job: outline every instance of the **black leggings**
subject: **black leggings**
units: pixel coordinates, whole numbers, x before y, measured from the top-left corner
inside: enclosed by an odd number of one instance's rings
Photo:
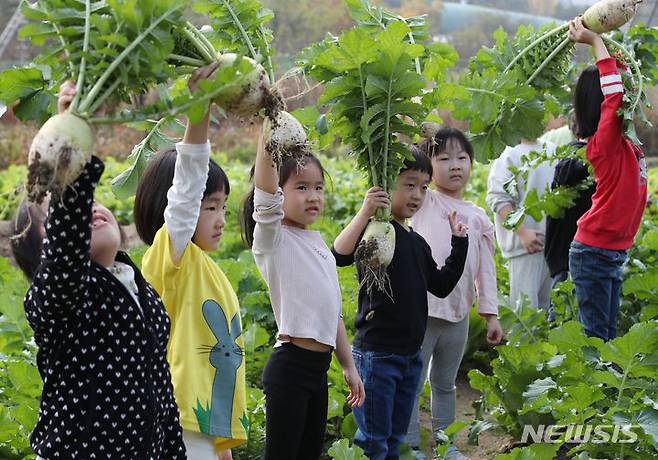
[[[273,351],[263,371],[263,385],[266,398],[266,435],[265,460],[316,460],[321,456],[325,435],[328,399],[327,374],[331,361],[332,352],[315,352],[298,347],[290,343],[285,343]]]

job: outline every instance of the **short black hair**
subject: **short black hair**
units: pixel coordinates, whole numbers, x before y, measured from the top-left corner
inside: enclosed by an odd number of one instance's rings
[[[164,224],[164,212],[168,203],[167,193],[173,182],[177,153],[175,149],[168,149],[157,153],[151,158],[140,179],[136,194],[133,212],[136,229],[139,236],[147,245],[152,245],[157,232]],[[227,175],[216,162],[210,159],[208,174],[203,199],[214,193],[223,191],[228,197],[230,193],[230,185]]]
[[[428,155],[424,152],[414,145],[408,145],[409,150],[414,159],[405,159],[403,168],[401,169],[400,173],[411,170],[412,171],[426,172],[431,178],[433,173],[433,169],[431,161]]]
[[[583,139],[591,137],[597,130],[601,114],[601,108],[604,98],[600,85],[600,75],[597,66],[590,66],[583,70],[577,82],[574,94],[575,134],[578,138]]]
[[[417,146],[431,158],[445,151],[450,140],[457,142],[461,145],[463,149],[469,156],[471,163],[474,161],[474,151],[472,145],[465,134],[459,129],[447,126],[441,126],[432,139],[423,139]]]

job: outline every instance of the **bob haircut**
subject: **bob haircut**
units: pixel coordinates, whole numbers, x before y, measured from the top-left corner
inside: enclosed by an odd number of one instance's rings
[[[152,245],[157,232],[164,224],[164,212],[168,203],[167,193],[173,182],[177,153],[174,148],[157,153],[149,162],[141,178],[137,189],[134,206],[134,219],[137,232],[141,239],[148,245]],[[228,196],[230,192],[230,185],[227,175],[219,165],[210,159],[209,170],[203,198],[217,192],[223,192]]]

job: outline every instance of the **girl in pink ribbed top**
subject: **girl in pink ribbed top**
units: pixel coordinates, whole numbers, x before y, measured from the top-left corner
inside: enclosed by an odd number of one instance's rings
[[[263,386],[266,398],[266,444],[264,458],[268,460],[291,459],[316,459],[320,457],[324,441],[328,403],[327,373],[334,350],[351,391],[347,399],[351,406],[361,406],[365,398],[364,388],[354,363],[341,313],[342,302],[334,257],[318,231],[308,229],[319,217],[324,205],[324,170],[318,159],[309,152],[298,160],[286,155],[278,165],[265,147],[261,135],[254,172],[254,190],[247,196],[242,213],[243,236],[252,249],[258,267],[270,291],[270,298],[278,329],[276,345],[263,371]]]
[[[463,274],[458,284],[446,298],[440,298],[428,293],[428,309],[429,315],[425,337],[421,349],[423,368],[418,393],[421,393],[429,372],[431,387],[431,410],[433,431],[435,435],[453,422],[455,417],[455,381],[468,336],[469,310],[478,299],[478,313],[486,319],[487,329],[487,341],[491,344],[497,344],[502,338],[502,330],[497,318],[498,312],[496,278],[494,258],[494,227],[484,210],[474,204],[463,199],[464,189],[469,179],[473,157],[472,146],[461,131],[443,126],[433,138],[419,146],[432,158],[433,180],[436,190],[429,190],[421,208],[409,223],[430,245],[434,259],[440,267],[451,252],[450,227],[445,224],[450,213],[456,209],[458,219],[468,226],[469,247]],[[407,436],[407,444],[416,448],[420,443],[419,435],[418,405],[416,401]],[[460,458],[456,448],[450,445],[451,458]]]

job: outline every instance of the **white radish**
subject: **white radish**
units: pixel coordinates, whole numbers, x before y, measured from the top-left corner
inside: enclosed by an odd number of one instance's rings
[[[270,86],[270,80],[263,66],[257,63],[252,59],[248,57],[242,57],[253,65],[254,69],[247,75],[247,79],[244,86],[240,90],[228,95],[223,95],[217,98],[213,102],[228,111],[240,117],[249,117],[257,114],[259,110],[266,107],[269,99],[271,99]],[[238,55],[234,53],[227,53],[218,56],[219,68],[233,65]]]
[[[601,0],[587,9],[582,17],[584,26],[593,32],[600,33],[610,32],[622,26],[632,19],[635,13],[638,5],[644,0]]]
[[[266,149],[277,158],[283,155],[290,154],[294,155],[296,152],[303,151],[307,144],[307,137],[304,128],[298,120],[288,112],[282,110],[271,116],[266,116],[263,123],[263,130]]]
[[[389,221],[371,220],[368,225],[358,246],[355,252],[355,257],[359,262],[362,268],[362,283],[366,288],[366,292],[371,292],[373,287],[387,294],[392,297],[389,279],[386,270],[393,258],[395,250],[395,229]]]
[[[41,128],[33,140],[29,151],[28,164],[28,196],[31,200],[40,202],[47,192],[51,192],[54,196],[59,196],[68,185],[72,184],[81,173],[92,154],[93,135],[89,125],[82,119],[68,112],[52,116]]]
[[[420,134],[421,138],[430,139],[434,138],[437,133],[442,126],[433,122],[426,121],[421,123]]]

